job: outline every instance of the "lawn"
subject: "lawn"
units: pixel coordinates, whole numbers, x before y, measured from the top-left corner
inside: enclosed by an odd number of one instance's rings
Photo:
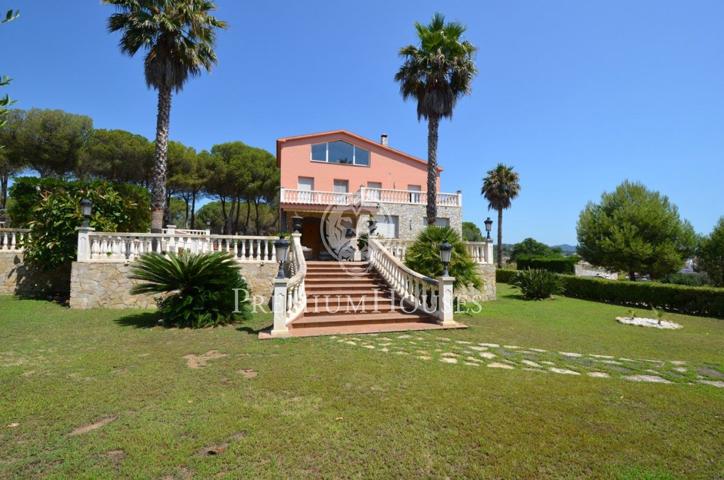
[[[613,318],[627,312],[621,307],[565,298],[536,302],[521,301],[506,285],[499,286],[499,300],[486,304],[482,314],[458,317],[470,329],[419,333],[259,341],[254,331],[271,323],[268,314],[243,325],[196,331],[160,328],[151,313],[136,311],[75,311],[45,302],[0,297],[0,478],[620,478],[625,479],[724,478],[724,389],[714,386],[724,371],[724,321],[670,314],[667,318],[685,325],[681,331],[665,331],[618,325]],[[670,383],[632,381],[637,375]]]

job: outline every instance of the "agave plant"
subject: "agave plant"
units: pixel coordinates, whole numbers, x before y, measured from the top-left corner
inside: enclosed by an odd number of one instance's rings
[[[526,269],[518,272],[513,279],[512,284],[519,289],[525,298],[531,300],[539,300],[547,298],[562,291],[562,285],[560,279],[557,274],[546,270],[538,269]]]
[[[164,255],[152,253],[141,256],[132,267],[130,278],[140,282],[130,289],[132,294],[165,294],[158,302],[164,325],[197,328],[234,322],[236,316],[246,319],[249,315],[249,294],[236,295],[234,289],[240,289],[248,292],[246,283],[239,273],[239,268],[232,256],[226,253],[213,253],[193,254],[185,253]]]

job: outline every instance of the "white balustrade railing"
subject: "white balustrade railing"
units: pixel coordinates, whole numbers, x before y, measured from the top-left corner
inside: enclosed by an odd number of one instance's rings
[[[493,245],[492,241],[486,241],[482,242],[464,242],[469,255],[475,263],[482,264],[493,264]]]
[[[294,233],[292,237],[290,248],[289,269],[292,276],[287,283],[286,322],[288,324],[292,322],[302,314],[306,306],[305,275],[306,277],[307,268],[301,243],[301,235]]]
[[[410,204],[426,205],[427,201],[427,192],[409,190],[387,189],[380,189],[365,187],[361,187],[360,192],[361,201],[366,204],[383,203]],[[460,207],[462,203],[462,193],[442,193],[438,192],[436,195],[436,202],[438,206],[443,206]]]
[[[359,203],[359,193],[340,192],[318,191],[291,189],[282,188],[280,194],[280,202],[292,204],[319,205],[350,205]]]
[[[402,263],[402,261],[387,250],[381,241],[373,238],[368,241],[369,264],[383,277],[400,299],[418,309],[431,314],[437,314],[439,310],[441,288],[439,281],[414,271]]]
[[[24,240],[28,237],[29,231],[28,229],[0,228],[0,252],[22,252],[24,249]]]
[[[271,337],[282,337],[289,336],[289,325],[303,314],[306,307],[305,277],[307,272],[307,268],[301,243],[301,233],[292,233],[287,269],[291,275],[291,278],[281,278],[277,277],[274,281],[272,300],[273,322],[273,327],[271,331]]]
[[[282,188],[280,192],[280,202],[288,204],[313,205],[348,205],[385,203],[425,205],[427,201],[427,193],[418,191],[389,189],[380,189],[365,187],[361,187],[358,192],[350,193],[344,193],[324,191],[291,189]],[[437,206],[461,207],[462,203],[462,193],[437,193]]]
[[[493,242],[464,242],[467,251],[474,263],[481,264],[493,264]],[[382,243],[387,250],[395,257],[403,261],[408,249],[414,241],[410,240],[378,238],[377,240]]]
[[[78,262],[129,262],[146,253],[154,252],[164,254],[186,252],[192,253],[223,252],[231,253],[239,262],[276,262],[276,257],[273,242],[278,237],[266,236],[206,235],[184,234],[177,231],[173,234],[134,233],[86,231],[82,229],[79,233]]]
[[[207,236],[211,234],[211,232],[209,229],[203,230],[182,229],[178,229],[171,225],[166,228],[162,229],[162,234],[169,234],[174,235],[174,234],[194,236]]]

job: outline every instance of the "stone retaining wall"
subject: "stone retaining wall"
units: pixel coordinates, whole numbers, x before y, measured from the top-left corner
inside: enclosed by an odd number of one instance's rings
[[[25,264],[22,253],[14,252],[0,252],[0,294],[16,295],[24,297],[40,298],[55,297],[67,297],[69,290],[69,272],[67,268],[61,268],[50,271],[40,271]]]
[[[476,269],[482,283],[481,289],[466,287],[459,288],[455,290],[455,295],[462,298],[465,301],[479,300],[482,301],[496,300],[496,270],[495,265],[487,264],[477,264]]]
[[[73,262],[70,278],[70,307],[79,309],[98,308],[111,308],[115,309],[132,308],[155,308],[156,304],[153,295],[131,295],[130,290],[135,282],[129,279],[130,265],[122,263],[80,262]],[[262,296],[265,303],[271,298],[272,290],[272,281],[277,272],[278,266],[273,261],[263,263],[241,263],[240,268],[241,274],[246,280],[253,294]]]

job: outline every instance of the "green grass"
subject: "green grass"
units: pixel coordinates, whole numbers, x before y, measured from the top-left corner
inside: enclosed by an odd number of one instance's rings
[[[665,317],[685,325],[681,331],[664,331],[618,325],[613,317],[628,313],[625,308],[565,298],[536,302],[521,301],[506,285],[499,285],[499,301],[488,303],[480,315],[459,317],[470,329],[418,334],[369,336],[258,341],[254,331],[270,323],[269,316],[260,316],[245,325],[193,331],[155,327],[153,314],[136,311],[74,311],[44,302],[0,298],[0,478],[306,478],[598,478],[641,479],[712,478],[724,477],[724,389],[694,383],[702,367],[711,375],[724,371],[724,323],[720,320],[670,314]],[[557,351],[609,355],[637,360],[626,368],[636,373],[647,367],[642,360],[686,360],[688,372],[669,384],[637,383],[615,377],[604,379],[522,370],[505,370],[439,362],[440,354],[468,350],[467,342],[500,343],[496,353],[515,363],[522,354],[501,345],[546,349],[539,357],[583,371],[592,367],[581,360],[562,357]],[[184,356],[215,350],[227,355],[199,369],[188,368]],[[86,434],[71,436],[72,430],[111,415],[118,419]],[[432,360],[416,359],[417,350],[430,351]],[[220,445],[226,449],[217,455],[206,455],[208,448]],[[246,379],[241,370],[253,369],[258,376]],[[666,378],[671,373],[652,363]]]

